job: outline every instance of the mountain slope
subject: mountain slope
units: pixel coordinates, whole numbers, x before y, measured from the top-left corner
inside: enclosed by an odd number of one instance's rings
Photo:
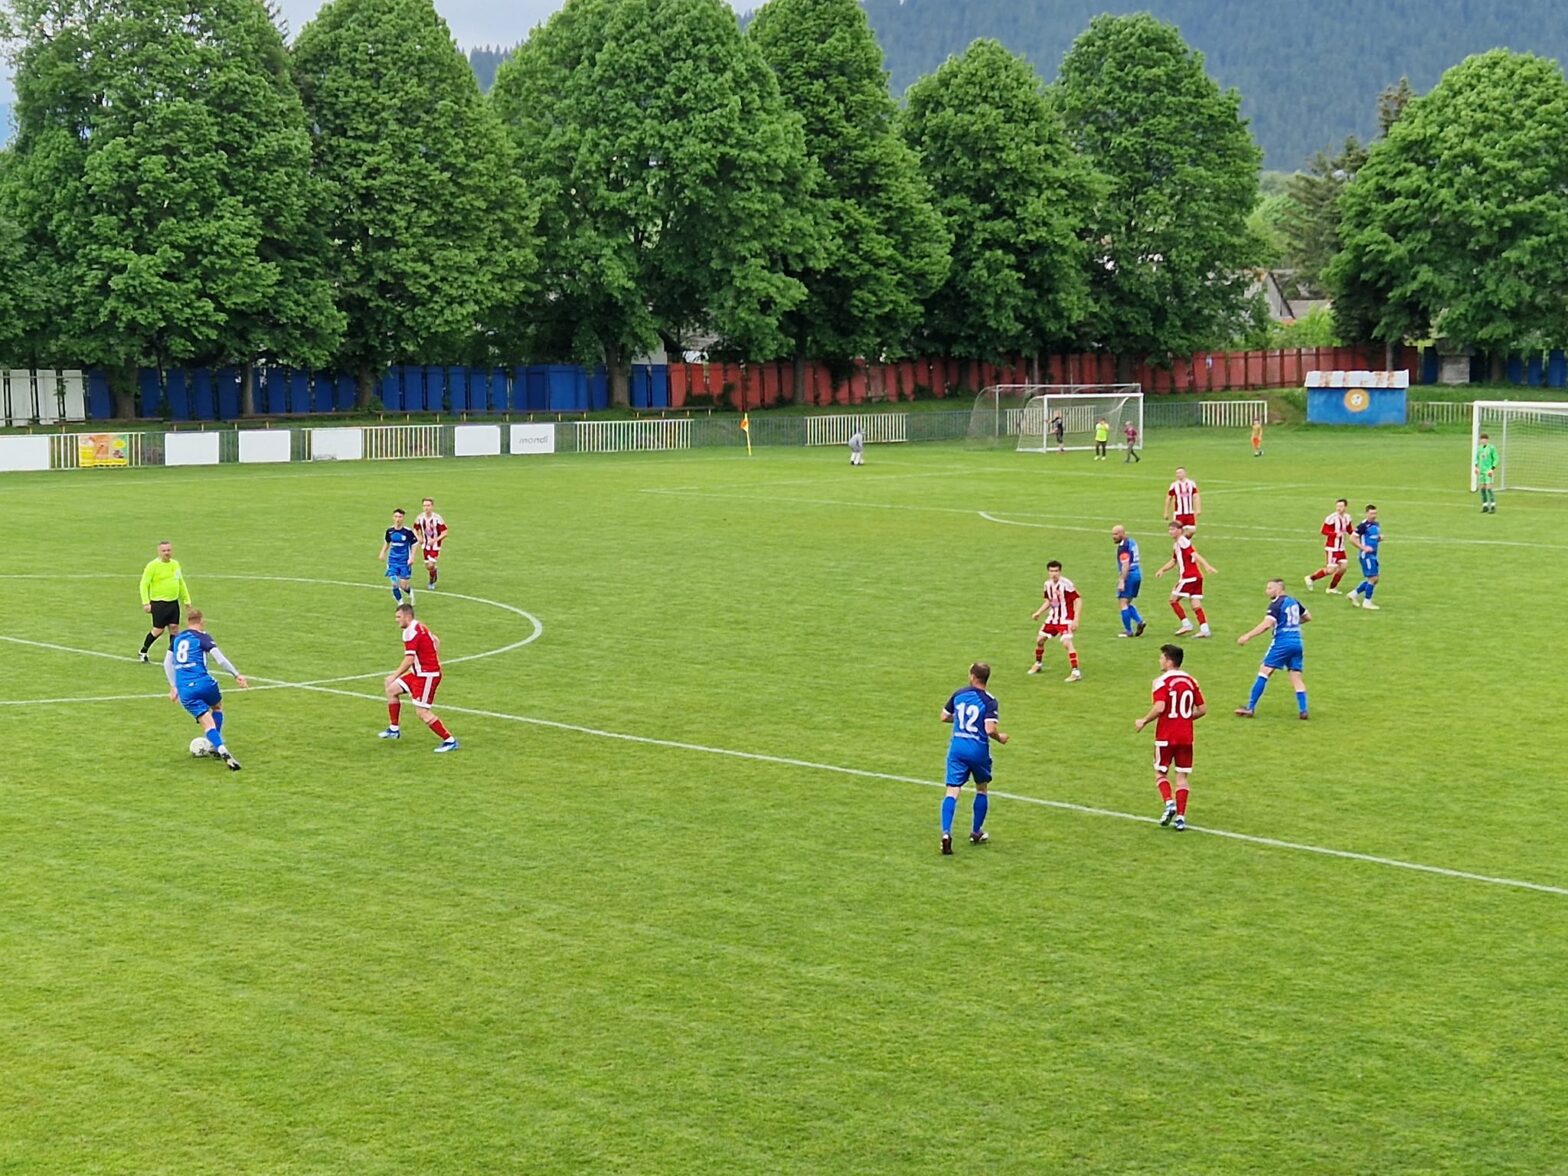
[[[1147,11],[1178,26],[1188,43],[1205,54],[1208,69],[1222,84],[1238,88],[1270,168],[1295,168],[1314,152],[1353,133],[1365,137],[1375,130],[1375,98],[1381,89],[1406,74],[1419,92],[1427,91],[1443,71],[1471,53],[1502,46],[1568,61],[1568,23],[1559,0],[1384,0],[1376,5],[1360,0],[1251,0],[1245,4],[1212,0],[1149,0],[1117,6],[1096,0],[865,0],[865,7],[883,45],[896,94],[978,37],[993,37],[1030,58],[1049,80],[1072,42],[1097,13]]]

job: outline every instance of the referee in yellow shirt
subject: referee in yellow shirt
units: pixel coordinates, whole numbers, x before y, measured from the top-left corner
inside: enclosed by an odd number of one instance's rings
[[[191,597],[179,562],[172,558],[172,544],[166,541],[158,544],[157,557],[147,564],[142,574],[140,585],[140,594],[144,613],[150,614],[152,628],[143,641],[138,659],[143,663],[148,662],[148,650],[159,636],[168,630],[172,649],[174,634],[178,632],[180,619],[180,604],[190,607]]]

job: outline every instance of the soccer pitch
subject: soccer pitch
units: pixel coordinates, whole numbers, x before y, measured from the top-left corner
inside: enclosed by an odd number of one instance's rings
[[[1568,537],[1561,497],[1505,493],[1494,517],[1465,492],[1466,436],[1276,432],[1255,461],[1243,432],[1153,434],[1141,465],[939,446],[873,446],[859,470],[837,449],[16,475],[6,481],[13,534],[0,636],[5,881],[0,896],[0,1173],[1562,1172],[1568,1155],[1568,867],[1562,694]],[[1149,733],[1133,734],[1171,631],[1162,496],[1178,463],[1201,485],[1212,642],[1183,641],[1211,711],[1199,724],[1188,832],[1157,828]],[[132,661],[143,630],[136,579],[158,539],[171,538],[211,631],[254,688],[224,687],[238,775],[185,752],[196,726],[166,698],[161,669]],[[448,757],[407,710],[402,741],[382,743],[381,680],[402,652],[377,554],[390,511],[431,494],[452,528],[439,593],[417,592],[420,617],[441,637],[446,673],[437,708],[464,746]],[[1009,746],[997,748],[989,846],[937,854],[945,701],[974,658],[989,660]],[[1338,496],[1380,507],[1386,538],[1377,614],[1300,587],[1322,557],[1318,527]],[[1301,724],[1282,674],[1250,722],[1235,718],[1267,642],[1234,642],[1262,617],[1272,574],[1313,610],[1304,638],[1313,721]],[[1076,685],[1054,643],[1043,675],[1028,678],[1042,577],[1055,557],[1086,597]],[[1119,641],[1110,529],[1120,522],[1143,544],[1145,638]]]

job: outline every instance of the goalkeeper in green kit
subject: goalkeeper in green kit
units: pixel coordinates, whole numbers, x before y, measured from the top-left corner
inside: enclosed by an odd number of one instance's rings
[[[168,629],[171,651],[180,621],[180,604],[190,607],[191,597],[180,564],[172,558],[172,545],[166,541],[158,544],[157,557],[147,564],[141,577],[140,594],[143,611],[150,616],[151,628],[145,637],[139,653],[139,662],[148,663],[148,649]]]
[[[1474,471],[1482,502],[1481,513],[1496,513],[1497,505],[1495,490],[1496,473],[1499,462],[1498,450],[1490,443],[1488,435],[1484,433],[1479,436],[1479,442],[1474,459]]]

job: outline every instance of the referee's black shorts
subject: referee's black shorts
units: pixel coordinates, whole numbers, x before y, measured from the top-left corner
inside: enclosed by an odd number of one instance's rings
[[[175,600],[154,600],[150,602],[151,608],[151,627],[155,629],[165,628],[178,625],[180,621],[179,601]]]

